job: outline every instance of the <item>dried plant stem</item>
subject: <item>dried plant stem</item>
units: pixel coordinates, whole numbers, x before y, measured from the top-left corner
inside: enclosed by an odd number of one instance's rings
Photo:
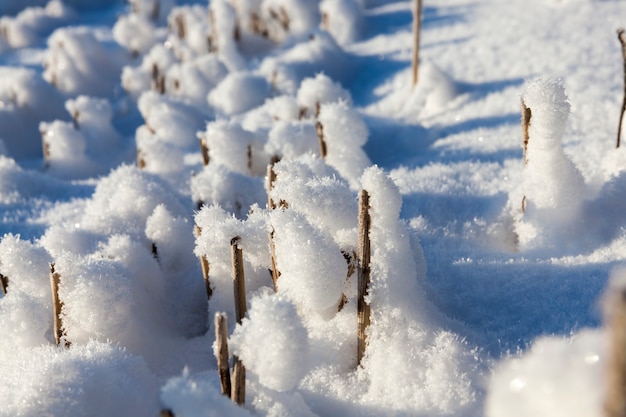
[[[209,149],[207,144],[207,140],[205,137],[201,137],[200,140],[200,145],[203,164],[204,166],[208,166],[209,162],[210,162]]]
[[[357,267],[356,263],[357,259],[357,254],[353,251],[348,251],[342,250],[342,254],[347,263],[348,268],[344,285],[344,289],[349,285],[350,279],[355,272]],[[337,310],[338,312],[342,311],[343,307],[347,304],[348,300],[346,296],[344,291],[339,302]]]
[[[419,55],[420,45],[421,18],[422,12],[422,0],[414,0],[413,29],[413,45],[412,68],[412,78],[413,86],[417,85],[418,79]]]
[[[61,316],[63,304],[60,300],[58,292],[60,281],[60,274],[55,271],[55,263],[50,263],[50,278],[52,295],[53,305],[53,321],[55,342],[57,346],[60,346],[61,342],[65,337]],[[65,340],[64,344],[67,349],[71,344],[69,341]]]
[[[369,292],[370,274],[370,241],[369,237],[371,224],[371,220],[369,212],[369,195],[366,190],[362,190],[359,194],[359,231],[358,254],[358,299],[357,303],[358,321],[357,333],[358,339],[358,349],[357,358],[359,366],[365,354],[367,341],[366,338],[366,331],[370,324],[370,306],[365,299]]]
[[[267,172],[267,183],[268,207],[269,209],[273,209],[277,208],[275,203],[271,197],[271,192],[273,189],[274,184],[276,180],[276,174],[274,170],[274,165],[273,163],[268,165]]]
[[[253,145],[249,144],[247,146],[247,153],[246,151],[247,159],[247,165],[248,171],[251,175],[252,174],[253,162],[252,150],[252,146]]]
[[[245,402],[245,385],[246,371],[244,366],[241,360],[235,355],[233,355],[233,362],[234,360],[232,379],[233,380],[232,387],[231,397],[232,401],[242,406]]]
[[[213,291],[210,282],[209,271],[210,273],[210,264],[207,259],[206,255],[200,256],[200,261],[201,269],[207,295],[207,300],[211,299]],[[198,225],[194,225],[194,233],[196,237],[201,237],[202,229]]]
[[[184,15],[180,14],[175,17],[174,22],[177,35],[180,39],[185,39],[186,36],[185,23]]]
[[[146,166],[146,164],[143,153],[139,147],[137,149],[137,167],[140,169],[144,169]]]
[[[604,403],[605,417],[626,417],[626,289],[622,288],[615,294],[609,295],[613,297],[608,307],[605,319],[610,330],[610,353],[607,371],[607,382],[606,395]]]
[[[1,290],[3,295],[6,295],[8,291],[8,287],[9,281],[8,277],[2,274],[0,274],[0,290]]]
[[[281,274],[277,267],[276,258],[276,253],[274,239],[274,234],[275,232],[272,226],[272,230],[269,234],[270,249],[271,261],[272,270],[271,271],[271,276],[274,288],[277,293],[278,287],[277,283],[279,278]]]
[[[320,149],[320,155],[324,160],[327,154],[327,147],[324,136],[324,131],[322,123],[318,121],[316,124],[316,130],[319,141]]]
[[[212,296],[213,292],[212,288],[211,288],[209,272],[210,270],[210,264],[207,259],[206,255],[202,255],[200,258],[201,268],[206,291],[207,295],[207,299],[210,300]]]
[[[524,165],[527,165],[528,161],[527,154],[527,149],[529,141],[529,128],[530,126],[532,113],[530,108],[526,106],[523,100],[521,102],[521,109],[522,115],[521,119],[523,135],[523,157]]]
[[[243,259],[243,251],[238,247],[238,243],[241,238],[238,236],[231,239],[232,270],[232,275],[234,287],[236,322],[240,324],[247,311],[246,302],[245,283]]]
[[[617,137],[617,142],[616,147],[619,148],[621,139],[621,133],[624,115],[626,111],[626,40],[625,29],[621,28],[617,30],[618,39],[620,42],[622,50],[623,65],[624,85],[624,96],[620,115],[619,122]]]
[[[164,409],[160,411],[159,416],[160,417],[175,417],[175,415],[172,410],[168,409]]]
[[[236,320],[239,325],[247,311],[246,303],[245,282],[243,262],[243,254],[242,250],[238,248],[239,237],[235,237],[231,241],[232,269],[232,274],[234,286],[235,308]],[[234,356],[233,374],[232,383],[231,399],[237,404],[244,404],[245,400],[245,367],[238,357]]]
[[[225,314],[221,313],[215,313],[215,331],[217,347],[217,361],[221,387],[221,393],[230,398],[232,390],[229,363],[229,357],[227,329],[227,318]]]

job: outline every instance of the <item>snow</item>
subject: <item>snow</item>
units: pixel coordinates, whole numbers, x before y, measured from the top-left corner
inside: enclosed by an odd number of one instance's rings
[[[178,416],[530,416],[600,416],[624,402],[619,389],[626,252],[626,153],[614,145],[623,90],[621,52],[615,33],[626,15],[625,3],[593,0],[424,1],[418,85],[412,86],[412,0],[97,0],[31,0],[0,3],[0,375],[0,415],[153,416],[166,409]],[[357,364],[359,191],[369,192],[371,275],[366,300],[372,310],[364,358]],[[227,314],[229,351],[247,367],[245,404],[237,405],[221,393],[215,351],[214,314]],[[248,312],[239,325],[234,319],[232,242],[242,250]],[[51,264],[59,277],[61,344],[55,347]]]

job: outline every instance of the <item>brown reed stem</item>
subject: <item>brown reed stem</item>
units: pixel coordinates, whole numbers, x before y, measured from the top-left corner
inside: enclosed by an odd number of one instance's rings
[[[276,258],[276,252],[275,248],[274,235],[275,231],[273,227],[269,235],[270,248],[271,262],[271,276],[275,292],[279,291],[277,283],[279,278],[281,274],[277,267]]]
[[[413,44],[412,67],[412,78],[413,86],[417,85],[418,79],[419,55],[420,49],[421,15],[422,17],[422,0],[414,0],[413,21]]]
[[[626,40],[625,29],[621,28],[617,30],[618,39],[620,42],[622,50],[623,67],[624,85],[624,96],[620,115],[619,122],[617,137],[617,141],[616,148],[620,148],[621,134],[624,115],[626,111]]]
[[[211,299],[213,291],[211,286],[209,274],[210,270],[210,264],[205,254],[200,257],[200,262],[203,279],[207,295],[207,300]],[[197,224],[194,227],[194,234],[197,238],[201,236],[202,230]]]
[[[527,150],[529,139],[529,128],[530,126],[532,113],[530,108],[526,106],[523,100],[521,102],[521,111],[522,115],[521,119],[523,135],[523,157],[524,165],[528,165]]]
[[[227,329],[227,318],[225,314],[221,313],[215,313],[215,331],[217,347],[217,362],[222,394],[230,398],[232,391],[230,370],[229,363],[229,355]]]
[[[607,380],[606,392],[604,402],[605,417],[626,417],[626,288],[617,289],[615,294],[609,294],[608,304],[605,311],[605,320],[610,332],[610,351],[606,376]]]
[[[55,271],[55,264],[50,262],[50,278],[52,295],[53,305],[53,318],[54,334],[56,346],[60,346],[62,340],[64,340],[64,347],[69,348],[71,344],[68,340],[65,339],[65,333],[61,317],[63,304],[60,300],[58,292],[60,283],[60,274]]]
[[[369,237],[371,225],[371,218],[369,212],[369,193],[365,190],[361,190],[359,194],[359,230],[358,253],[358,299],[357,303],[358,321],[357,333],[358,339],[358,346],[357,359],[359,366],[365,354],[367,342],[366,331],[370,324],[371,308],[366,299],[369,292],[370,276],[370,264],[371,250]]]
[[[234,286],[235,310],[237,324],[241,324],[241,322],[246,313],[247,308],[246,303],[245,282],[243,260],[243,251],[239,249],[238,244],[240,237],[237,236],[231,240],[232,270],[232,274]],[[231,399],[237,404],[241,405],[245,403],[245,368],[241,360],[234,354],[233,359],[234,363],[233,368],[232,384]]]
[[[327,154],[327,146],[325,141],[324,132],[323,126],[321,122],[318,121],[316,124],[316,130],[319,141],[320,149],[320,155],[324,160]]]
[[[3,295],[6,295],[8,291],[9,279],[5,276],[6,275],[0,274],[0,290],[1,290]]]
[[[200,140],[200,146],[203,164],[203,166],[208,166],[209,162],[210,162],[209,149],[207,144],[207,140],[205,137],[201,137]]]

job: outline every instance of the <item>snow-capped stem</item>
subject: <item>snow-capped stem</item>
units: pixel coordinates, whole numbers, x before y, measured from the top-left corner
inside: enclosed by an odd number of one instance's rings
[[[358,299],[357,303],[358,319],[358,326],[357,330],[358,342],[358,352],[357,357],[359,366],[365,353],[367,340],[366,339],[366,331],[370,324],[370,306],[366,299],[369,290],[370,276],[370,241],[369,236],[370,232],[371,220],[369,212],[369,193],[365,190],[361,190],[359,194],[359,231],[358,254]]]
[[[327,154],[327,148],[326,143],[324,137],[324,131],[323,126],[321,122],[317,122],[316,125],[316,130],[319,141],[320,149],[320,154],[323,159],[325,159]]]
[[[521,101],[522,117],[521,117],[523,136],[523,157],[524,165],[527,165],[528,161],[527,156],[527,151],[529,140],[529,128],[531,120],[532,113],[530,108],[526,106],[523,100]]]
[[[137,156],[137,167],[140,169],[144,169],[146,165],[146,164],[143,153],[140,148],[137,148],[137,152],[136,150]]]
[[[217,347],[217,360],[221,389],[222,394],[230,398],[232,389],[229,362],[228,336],[227,333],[227,318],[225,314],[221,313],[215,313],[215,331]]]
[[[412,78],[413,86],[417,85],[418,79],[419,55],[420,43],[421,20],[422,10],[422,0],[414,0],[413,21],[413,44],[412,67]]]
[[[46,140],[47,131],[41,128],[40,132],[42,143],[42,150],[45,167],[49,167],[50,151],[50,146],[49,144]]]
[[[156,63],[152,65],[151,78],[151,82],[152,90],[157,92],[161,94],[165,94],[165,79],[164,75],[160,73],[159,69]]]
[[[210,270],[210,264],[205,254],[200,257],[200,262],[203,279],[207,295],[207,300],[210,301],[213,291],[211,286],[209,274]],[[196,238],[200,237],[202,233],[202,229],[198,225],[194,225],[194,234]]]
[[[249,144],[247,146],[246,156],[247,154],[247,166],[249,174],[252,175],[252,162],[253,158],[252,153],[252,146],[253,145]]]
[[[347,263],[348,267],[346,278],[344,285],[344,291],[339,302],[337,310],[338,312],[342,311],[343,307],[347,304],[348,300],[345,294],[345,288],[349,283],[352,276],[356,270],[357,266],[356,264],[357,260],[357,254],[353,251],[349,251],[341,250],[342,254]]]
[[[268,209],[275,209],[276,205],[271,196],[271,191],[273,190],[274,184],[276,180],[276,174],[274,170],[274,165],[273,163],[268,165],[267,170],[267,185],[268,205]]]
[[[0,290],[1,290],[3,295],[6,295],[8,290],[9,278],[2,274],[0,274]]]
[[[160,262],[159,257],[158,249],[156,243],[154,242],[152,242],[151,247],[151,252],[153,257],[157,262],[158,263]]]
[[[245,402],[245,385],[246,371],[242,361],[235,355],[233,357],[234,362],[232,380],[233,378],[232,387],[231,398],[233,402],[242,406]]]
[[[210,300],[212,296],[213,291],[211,287],[209,275],[210,268],[210,264],[207,259],[205,254],[204,255],[200,257],[201,268],[203,277],[203,278],[205,285],[207,295],[207,299]]]
[[[63,305],[59,297],[58,292],[60,281],[60,274],[55,271],[55,263],[50,263],[50,277],[53,307],[53,319],[55,343],[58,347],[65,336],[61,316]],[[64,344],[66,348],[70,347],[70,342],[65,339]]]
[[[180,14],[176,16],[174,20],[175,28],[177,35],[180,39],[185,39],[186,35],[186,31],[185,24],[184,15]]]
[[[205,137],[201,137],[200,140],[200,146],[203,164],[204,166],[208,166],[209,162],[210,162],[209,151],[207,143],[207,139]]]
[[[274,288],[277,293],[278,290],[277,282],[281,274],[277,267],[276,260],[276,252],[274,240],[274,230],[273,228],[269,235],[271,261],[272,270],[271,268],[271,276],[273,283]]]
[[[606,309],[605,320],[606,324],[610,330],[610,355],[607,371],[607,383],[606,396],[604,402],[605,417],[626,417],[626,288],[621,288],[609,295],[610,298]]]
[[[209,53],[218,53],[218,36],[216,28],[217,26],[214,9],[209,9],[210,33],[208,39]]]
[[[246,303],[245,282],[243,260],[243,251],[238,246],[239,236],[231,238],[232,274],[234,286],[235,308],[236,320],[237,324],[241,324],[242,320],[246,313],[247,308]],[[244,404],[245,400],[245,368],[242,362],[237,356],[233,356],[234,364],[233,369],[231,400],[237,404]]]
[[[624,96],[621,109],[618,128],[617,139],[616,147],[619,148],[620,146],[622,125],[625,111],[626,113],[626,38],[625,29],[621,28],[617,30],[618,39],[621,43],[623,63],[624,87]]]
[[[237,324],[241,324],[241,321],[246,313],[246,300],[245,283],[243,259],[243,251],[238,247],[238,243],[241,238],[238,236],[231,239],[232,270],[232,274],[234,289],[235,306],[236,320]]]

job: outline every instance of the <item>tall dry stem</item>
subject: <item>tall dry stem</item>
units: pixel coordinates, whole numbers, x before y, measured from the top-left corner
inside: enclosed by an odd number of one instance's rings
[[[227,335],[227,319],[225,314],[221,313],[215,313],[215,331],[217,347],[217,362],[222,394],[230,398],[232,390],[229,363],[228,336]]]
[[[621,288],[613,294],[609,294],[605,311],[605,320],[610,332],[610,353],[606,375],[607,379],[604,409],[606,417],[626,417],[626,288]]]
[[[617,30],[618,39],[620,42],[622,50],[623,67],[624,85],[624,96],[620,115],[619,122],[617,137],[617,142],[616,147],[619,148],[621,139],[621,133],[624,115],[626,111],[626,40],[625,29],[621,28]]]
[[[529,140],[529,128],[530,126],[532,113],[530,108],[526,106],[523,100],[521,102],[521,109],[522,115],[521,119],[523,135],[523,157],[524,165],[527,165],[528,161],[527,155],[527,151]]]
[[[371,310],[370,306],[366,301],[366,297],[369,293],[370,275],[370,258],[371,251],[369,233],[370,235],[371,219],[369,212],[369,193],[365,190],[361,190],[359,194],[359,231],[358,254],[358,299],[357,303],[358,321],[357,333],[358,339],[358,349],[357,358],[359,366],[365,354],[367,342],[366,331],[370,324],[370,320]]]
[[[237,236],[231,240],[232,274],[234,289],[236,322],[240,324],[247,311],[246,300],[245,283],[243,259],[243,251],[239,249],[238,244],[240,237]],[[246,370],[241,360],[234,354],[233,359],[234,364],[233,366],[232,385],[231,398],[234,403],[241,405],[245,403],[245,377]]]
[[[319,141],[320,149],[320,154],[323,160],[325,158],[327,154],[327,146],[326,144],[324,135],[324,131],[322,123],[318,121],[316,124],[316,130]]]
[[[414,0],[413,19],[413,44],[412,67],[412,78],[413,86],[417,85],[418,79],[419,56],[420,48],[420,35],[421,29],[422,7],[422,0]]]
[[[63,340],[66,348],[70,347],[71,343],[66,339],[61,316],[63,304],[60,300],[58,292],[60,283],[60,274],[55,271],[55,264],[50,262],[50,277],[53,307],[53,318],[54,334],[56,346],[59,346]]]

